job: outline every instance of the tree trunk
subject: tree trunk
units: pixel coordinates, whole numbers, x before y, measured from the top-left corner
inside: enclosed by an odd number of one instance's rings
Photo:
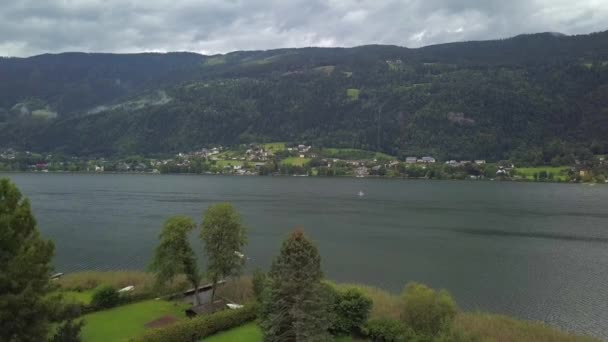
[[[216,289],[217,285],[217,280],[215,277],[213,280],[212,286],[211,303],[213,303],[215,296]]]
[[[194,295],[197,305],[201,305],[201,302],[198,291],[199,285],[198,281],[193,283],[194,287]]]

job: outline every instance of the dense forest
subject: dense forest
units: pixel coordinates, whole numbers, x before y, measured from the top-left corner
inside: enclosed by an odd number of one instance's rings
[[[549,33],[523,35],[504,40],[453,43],[410,49],[403,47],[374,45],[351,48],[309,48],[235,52],[223,55],[208,56],[191,53],[145,54],[126,55],[69,53],[21,58],[0,58],[0,147],[83,156],[153,155],[189,151],[216,144],[229,145],[252,142],[290,141],[308,143],[318,147],[346,147],[378,151],[402,157],[408,155],[432,155],[441,159],[462,159],[515,160],[525,163],[562,165],[597,154],[608,154],[608,31],[586,35],[571,36]]]

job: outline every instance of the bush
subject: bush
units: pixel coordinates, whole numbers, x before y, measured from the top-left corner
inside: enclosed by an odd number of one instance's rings
[[[121,300],[120,295],[117,290],[110,286],[102,286],[97,288],[93,294],[91,302],[91,306],[96,309],[105,309],[113,307],[119,304]]]
[[[403,297],[404,306],[401,317],[406,326],[411,327],[418,335],[435,336],[439,334],[443,327],[450,324],[453,320],[457,313],[457,305],[446,290],[436,291],[422,284],[416,283],[409,283],[406,287]]]
[[[362,329],[362,334],[373,341],[384,342],[393,342],[410,341],[415,340],[415,335],[412,330],[404,326],[403,323],[393,319],[383,318],[376,318],[368,321]]]
[[[227,330],[244,324],[255,319],[258,309],[257,305],[249,304],[240,309],[234,310],[224,310],[213,314],[196,317],[192,319],[176,323],[167,327],[150,330],[134,340],[144,342],[171,342],[196,341],[221,331]]]
[[[54,335],[50,340],[50,342],[79,342],[82,340],[81,335],[81,330],[85,323],[82,320],[78,321],[68,320],[59,326],[56,331]]]
[[[363,294],[360,290],[353,288],[348,288],[345,290],[339,291],[334,295],[335,303],[333,307],[334,315],[334,321],[330,330],[335,335],[347,335],[356,332],[360,332],[361,328],[368,318],[372,307],[372,300]]]

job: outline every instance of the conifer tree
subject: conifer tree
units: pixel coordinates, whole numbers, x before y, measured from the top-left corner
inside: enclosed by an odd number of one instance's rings
[[[317,248],[301,231],[294,231],[283,243],[279,256],[275,259],[269,272],[261,310],[261,317],[260,324],[264,334],[264,340],[272,342],[287,341],[320,341],[331,340],[331,335],[327,332],[330,324],[327,293],[321,281],[323,276],[320,264],[321,260]]]

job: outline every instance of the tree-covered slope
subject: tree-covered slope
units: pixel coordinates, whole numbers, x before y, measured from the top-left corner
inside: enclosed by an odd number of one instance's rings
[[[0,146],[84,155],[149,154],[191,150],[211,144],[232,144],[256,141],[302,141],[324,146],[350,147],[381,151],[396,155],[432,154],[442,158],[518,159],[534,163],[565,162],[582,155],[608,152],[608,32],[579,36],[548,34],[526,35],[504,40],[445,44],[414,49],[392,46],[365,46],[353,48],[312,48],[241,52],[212,56],[181,53],[125,55],[83,54],[46,55],[23,59],[0,59],[1,90],[0,95]]]

